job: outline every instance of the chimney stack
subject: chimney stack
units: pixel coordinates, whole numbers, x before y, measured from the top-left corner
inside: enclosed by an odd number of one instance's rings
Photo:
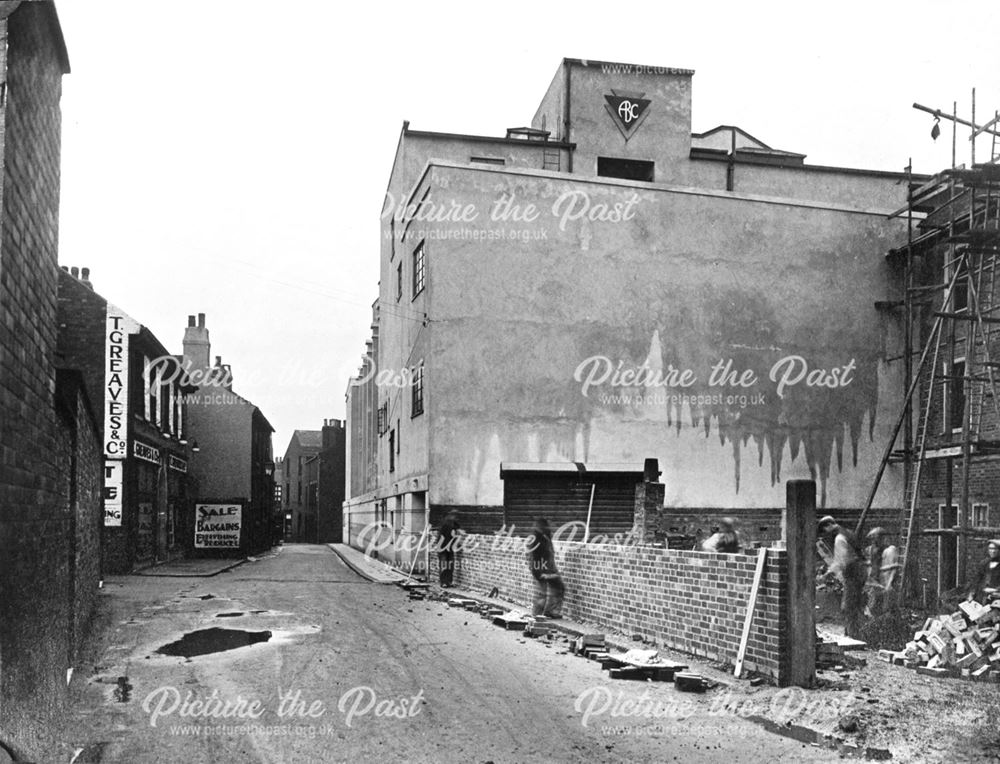
[[[75,278],[79,278],[79,268],[75,266],[72,266],[70,270],[71,275]]]
[[[93,286],[90,280],[90,271],[89,267],[85,267],[81,269],[81,279],[84,284],[93,291]]]
[[[195,326],[194,315],[189,315],[187,328],[185,330],[183,342],[183,357],[185,367],[192,371],[207,371],[210,366],[210,346],[209,333],[205,325],[205,313],[198,314],[199,322]]]

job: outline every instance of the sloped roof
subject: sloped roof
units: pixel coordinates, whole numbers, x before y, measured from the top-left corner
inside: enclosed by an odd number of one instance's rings
[[[318,430],[295,430],[292,437],[298,439],[301,446],[308,448],[322,448],[322,432]]]

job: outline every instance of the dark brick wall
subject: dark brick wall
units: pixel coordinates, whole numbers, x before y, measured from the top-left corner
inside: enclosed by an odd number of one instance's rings
[[[346,431],[342,425],[323,425],[323,449],[319,455],[319,482],[317,516],[317,542],[322,543],[341,543],[343,535],[343,511],[342,507],[345,496],[346,443],[345,438]]]
[[[83,373],[86,391],[97,418],[99,428],[103,429],[104,384],[105,378],[105,341],[107,300],[69,273],[59,270],[58,275],[58,335],[57,356],[62,367],[77,369]]]
[[[71,517],[59,474],[69,455],[54,410],[56,329],[57,257],[61,119],[59,105],[63,67],[61,41],[54,34],[54,13],[49,3],[22,3],[6,21],[6,100],[3,106],[3,179],[0,238],[0,525],[0,740],[28,760],[42,758],[50,721],[64,703],[68,647],[69,537]]]
[[[756,565],[755,555],[726,555],[638,546],[622,546],[556,542],[556,559],[567,588],[564,614],[571,619],[642,636],[649,641],[707,659],[734,664]],[[455,584],[482,593],[498,587],[500,596],[531,609],[532,583],[526,561],[523,537],[468,535],[456,557]],[[744,664],[781,682],[788,673],[784,662],[788,612],[787,551],[768,549],[768,561],[755,608],[753,626]],[[431,554],[432,576],[437,576],[437,555]]]
[[[70,531],[67,550],[68,558],[69,632],[68,661],[75,666],[95,608],[101,572],[101,531],[103,519],[103,482],[102,475],[103,455],[96,417],[83,385],[80,373],[74,370],[58,370],[57,375],[57,407],[60,422],[59,451],[63,468],[60,475],[65,509],[69,517]]]

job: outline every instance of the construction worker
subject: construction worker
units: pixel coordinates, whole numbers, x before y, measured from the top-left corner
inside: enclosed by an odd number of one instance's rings
[[[439,543],[438,547],[439,565],[439,579],[441,588],[449,588],[453,586],[453,581],[455,562],[455,548],[459,542],[457,540],[464,532],[461,528],[458,521],[458,514],[456,510],[450,510],[447,515],[445,520],[439,528]]]
[[[532,534],[528,536],[526,544],[528,562],[534,585],[533,615],[542,615],[552,618],[560,618],[562,609],[565,587],[556,567],[554,549],[548,522],[545,518],[536,518]]]
[[[871,615],[877,616],[884,612],[888,604],[888,600],[893,589],[897,574],[900,568],[898,548],[890,543],[890,535],[887,530],[881,527],[875,527],[866,535],[869,545],[867,549],[868,564],[868,579],[865,585],[868,596],[868,609]]]
[[[702,551],[721,553],[739,553],[741,549],[739,536],[735,529],[736,520],[731,517],[720,518],[718,531],[708,538],[702,545]]]
[[[977,571],[973,582],[968,591],[967,599],[976,601],[982,604],[987,604],[994,599],[1000,598],[1000,539],[993,539],[988,542],[987,549],[987,558]]]
[[[864,599],[865,570],[862,560],[861,549],[854,534],[850,531],[840,526],[832,516],[826,516],[819,521],[819,532],[821,539],[826,542],[831,552],[828,568],[827,576],[835,577],[841,582],[843,589],[841,608],[844,618],[845,636],[858,639],[861,631],[865,604]]]

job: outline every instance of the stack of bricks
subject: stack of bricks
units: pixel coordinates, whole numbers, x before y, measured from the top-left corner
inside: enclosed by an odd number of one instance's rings
[[[734,663],[737,654],[756,563],[754,555],[707,553],[645,546],[556,542],[556,561],[567,589],[563,613],[570,619],[591,623],[706,659]],[[532,585],[523,539],[470,534],[464,537],[456,555],[455,584],[466,589],[486,591],[496,587],[505,599],[525,605],[532,601]],[[746,669],[771,677],[780,683],[789,668],[786,661],[788,612],[787,551],[770,549],[758,596],[745,661]]]
[[[973,602],[963,602],[955,613],[927,619],[923,627],[914,634],[914,638],[901,652],[880,651],[880,658],[917,670],[923,674],[942,677],[960,677],[985,681],[1000,682],[1000,601],[989,607]]]

